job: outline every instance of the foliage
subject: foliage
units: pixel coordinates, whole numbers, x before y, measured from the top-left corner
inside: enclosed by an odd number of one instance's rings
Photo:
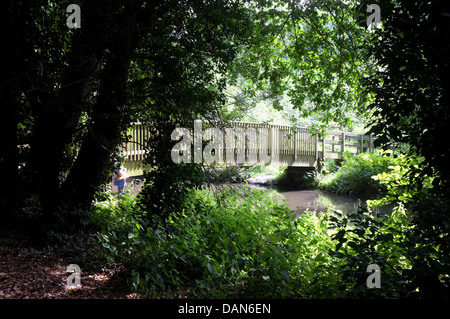
[[[207,182],[210,183],[243,183],[248,182],[249,178],[268,175],[275,175],[274,181],[277,181],[285,175],[284,172],[286,168],[282,166],[268,165],[264,166],[260,165],[256,165],[254,166],[233,166],[221,167],[207,168],[205,173]],[[269,182],[271,185],[272,181]]]
[[[343,276],[342,287],[347,292],[346,297],[355,298],[447,298],[450,291],[450,262],[449,258],[450,244],[448,233],[450,222],[448,213],[450,208],[448,200],[436,197],[424,196],[420,195],[414,199],[415,204],[408,209],[401,202],[395,207],[390,215],[379,216],[367,208],[361,207],[357,212],[346,214],[337,214],[330,218],[330,226],[337,232],[331,237],[338,242],[335,249],[330,251],[330,255],[344,261],[345,265],[340,270]],[[366,269],[369,264],[377,264],[381,269],[381,289],[370,289],[365,288],[365,280],[368,276]]]
[[[386,185],[387,192],[385,196],[378,200],[368,201],[369,205],[382,205],[394,203],[398,209],[402,209],[408,211],[408,231],[406,235],[404,244],[407,249],[407,256],[411,264],[411,271],[407,274],[409,282],[408,291],[411,296],[424,297],[445,298],[449,293],[450,286],[448,277],[450,272],[449,248],[449,217],[450,205],[449,200],[433,187],[436,175],[427,175],[423,157],[403,156],[398,157],[396,165],[391,167],[390,172],[380,174],[373,178]]]
[[[378,143],[387,143],[391,141],[408,143],[418,156],[423,156],[425,160],[422,165],[427,169],[420,170],[428,175],[436,174],[435,184],[443,188],[448,197],[449,192],[446,185],[450,181],[449,158],[449,148],[444,146],[450,133],[449,121],[450,111],[449,69],[450,65],[450,26],[448,14],[450,8],[448,1],[442,0],[424,2],[407,0],[399,1],[384,0],[377,3],[382,9],[382,27],[374,31],[375,38],[369,43],[371,56],[379,66],[378,72],[374,72],[364,81],[368,92],[375,97],[369,108],[374,112],[371,132],[379,136]]]
[[[390,204],[393,203],[401,203],[404,205],[408,205],[413,198],[417,198],[419,194],[426,197],[427,190],[432,188],[433,176],[422,176],[422,180],[421,183],[414,183],[414,180],[420,175],[417,171],[424,163],[424,158],[410,155],[399,154],[389,164],[388,170],[372,176],[372,179],[381,184],[385,190],[384,196],[377,200],[369,201],[369,204],[377,206]]]
[[[77,2],[82,9],[83,28],[67,29],[66,22],[68,1],[48,1],[31,3],[8,1],[6,5],[10,13],[6,47],[10,47],[10,67],[1,79],[2,86],[12,90],[5,90],[5,106],[9,123],[4,128],[7,139],[0,160],[1,167],[9,172],[15,195],[12,209],[21,202],[22,197],[38,194],[43,214],[48,220],[53,219],[60,206],[75,210],[80,206],[88,209],[100,186],[110,179],[120,145],[127,140],[126,130],[132,121],[142,121],[158,127],[166,121],[179,124],[177,120],[211,115],[223,101],[222,91],[226,81],[223,76],[236,56],[238,47],[245,46],[251,32],[253,23],[250,18],[253,8],[238,2],[218,1],[211,2],[149,1],[142,0],[124,3],[120,1]],[[2,207],[11,206],[2,199],[0,203]]]
[[[78,1],[83,11],[83,29],[67,30],[64,11],[70,1],[25,2],[8,0],[5,5],[8,11],[5,34],[6,64],[0,80],[0,97],[7,121],[1,126],[0,169],[8,182],[1,185],[0,213],[31,209],[44,217],[39,226],[47,226],[49,221],[60,225],[82,223],[97,191],[110,179],[118,147],[127,139],[124,133],[132,121],[144,121],[152,126],[148,161],[151,165],[140,200],[125,195],[119,203],[112,199],[96,205],[90,220],[101,229],[98,238],[111,261],[122,262],[133,270],[131,286],[149,291],[187,290],[199,296],[322,297],[449,297],[450,264],[449,215],[450,174],[447,141],[449,135],[450,83],[449,9],[447,1],[380,0],[383,26],[371,34],[365,27],[367,1],[215,1],[186,2],[174,1]],[[373,204],[396,203],[392,216],[374,216],[369,208],[361,208],[358,214],[339,214],[335,216],[306,214],[290,220],[286,206],[257,191],[232,190],[215,195],[195,189],[202,181],[198,165],[175,165],[170,159],[170,131],[179,124],[188,128],[194,119],[219,117],[218,107],[226,102],[226,84],[238,86],[234,101],[238,108],[225,116],[230,119],[254,101],[271,98],[276,109],[285,103],[297,108],[299,116],[313,116],[312,127],[324,132],[332,123],[349,127],[355,119],[373,116],[372,131],[381,143],[407,142],[416,157],[364,155],[348,159],[338,171],[320,179],[319,186],[341,193],[387,194]],[[385,285],[381,291],[362,290],[365,266],[373,261],[382,266]],[[328,218],[336,233],[328,238]],[[52,233],[64,240],[68,234]]]
[[[133,197],[126,197],[117,206],[115,202],[99,203],[91,220],[102,229],[98,236],[110,261],[123,263],[132,270],[131,288],[158,295],[164,292],[173,297],[183,295],[202,297],[286,297],[319,298],[445,298],[449,294],[450,278],[449,200],[434,194],[432,187],[418,187],[407,182],[413,175],[423,159],[400,155],[394,158],[383,152],[383,155],[366,154],[370,166],[388,167],[372,177],[385,187],[386,192],[384,198],[368,201],[370,205],[351,212],[334,211],[319,216],[309,211],[293,219],[288,217],[290,212],[286,205],[264,192],[242,188],[222,190],[216,194],[205,190],[190,190],[180,214],[172,214],[164,220],[156,214],[149,219]],[[381,269],[381,289],[368,289],[366,283],[369,274],[366,270],[369,264],[377,264]],[[396,204],[391,213],[382,216],[370,206],[391,203]],[[353,165],[360,164],[361,159],[354,159]],[[432,177],[427,183],[432,186]]]
[[[345,86],[354,87],[355,71],[362,69],[357,57],[342,53],[357,52],[346,39],[350,36],[354,38],[351,44],[358,46],[362,29],[354,24],[354,10],[342,2],[337,6],[313,1],[307,6],[279,1],[230,2],[226,1],[200,2],[159,1],[155,3],[142,0],[124,4],[120,1],[78,2],[83,11],[83,28],[69,30],[65,23],[68,1],[25,4],[24,2],[8,1],[9,25],[6,47],[12,47],[8,67],[2,78],[2,90],[8,123],[2,127],[5,139],[0,162],[11,181],[11,191],[6,185],[4,191],[12,201],[0,199],[0,205],[12,212],[26,197],[38,195],[42,213],[49,220],[54,221],[61,206],[66,211],[89,208],[101,185],[110,180],[114,162],[121,144],[127,140],[126,129],[133,120],[150,123],[156,133],[152,138],[161,138],[163,142],[154,141],[150,146],[166,144],[168,127],[187,124],[198,118],[217,118],[219,107],[225,103],[224,89],[238,78],[248,83],[248,94],[266,88],[269,96],[279,101],[288,83],[295,107],[300,108],[304,99],[315,105],[310,109],[302,107],[302,112],[320,111],[326,118],[341,117],[345,114],[328,108],[351,104],[356,94],[345,95]],[[149,161],[155,164],[154,176],[147,178],[158,188],[164,182],[155,179],[170,180],[171,166],[151,161],[160,159],[154,155]],[[338,59],[343,62],[332,69],[325,65]],[[308,88],[307,94],[299,96],[301,85]],[[321,39],[326,39],[329,46],[320,45]],[[329,103],[333,96],[338,103]],[[312,55],[303,55],[308,49]]]
[[[378,178],[379,182],[384,182],[389,185],[387,201],[396,201],[407,208],[409,215],[409,226],[405,242],[412,271],[407,273],[409,281],[408,291],[411,296],[448,298],[449,251],[448,234],[450,169],[448,165],[449,148],[445,147],[449,133],[448,119],[450,113],[449,66],[450,48],[448,14],[449,10],[448,1],[441,0],[424,2],[407,0],[401,1],[386,0],[378,2],[383,11],[382,27],[375,30],[370,50],[371,56],[379,66],[378,70],[370,75],[364,83],[368,93],[374,95],[370,108],[374,115],[371,132],[379,136],[378,143],[387,144],[391,141],[408,143],[415,158],[405,159],[389,173]]]
[[[343,127],[351,127],[355,118],[363,119],[371,115],[365,110],[368,98],[360,81],[364,76],[371,73],[374,67],[373,60],[367,58],[366,44],[373,37],[366,29],[366,7],[355,1],[308,0],[299,2],[285,1],[273,1],[256,11],[253,19],[260,27],[254,29],[252,47],[243,49],[240,58],[234,62],[235,68],[231,74],[242,89],[238,91],[234,100],[237,107],[247,102],[255,104],[254,100],[264,94],[263,98],[271,100],[274,107],[280,109],[287,96],[291,105],[300,112],[300,117],[314,117],[312,126],[323,134],[333,123]],[[242,77],[247,81],[242,86]]]
[[[330,255],[344,261],[345,265],[338,271],[342,273],[342,290],[346,291],[345,297],[350,298],[396,298],[408,296],[405,284],[407,279],[405,275],[412,267],[407,255],[408,246],[404,245],[406,239],[407,225],[404,210],[395,209],[390,216],[378,216],[370,210],[361,206],[356,212],[344,213],[336,211],[330,219],[330,228],[335,229],[335,234],[331,237],[339,242],[334,249],[330,251]],[[366,283],[369,274],[366,270],[371,263],[380,266],[381,276],[381,287],[377,289],[368,289]]]
[[[386,186],[372,177],[384,172],[385,173],[389,171],[391,166],[401,163],[399,157],[393,157],[390,152],[377,151],[377,153],[362,153],[355,156],[350,155],[348,152],[344,153],[344,160],[341,166],[336,172],[327,173],[318,175],[316,181],[316,187],[337,194],[347,194],[372,198],[378,195],[384,194]]]
[[[336,214],[330,218],[330,226],[337,232],[332,236],[338,243],[335,250],[330,251],[331,255],[340,259],[347,264],[342,270],[344,289],[348,290],[348,297],[375,298],[446,298],[450,290],[449,274],[450,270],[449,250],[450,246],[449,232],[450,218],[448,213],[450,209],[449,200],[435,193],[432,185],[433,177],[417,173],[424,158],[400,155],[393,160],[388,170],[371,177],[386,187],[386,192],[382,198],[375,200],[368,200],[368,206],[359,208],[357,212],[345,214]],[[380,266],[382,275],[381,289],[369,290],[365,288],[364,278],[367,278],[366,267],[373,263]],[[370,207],[394,203],[394,208],[390,214],[380,216]],[[412,183],[418,175],[422,176],[422,184]]]
[[[411,283],[408,288],[414,298],[432,298],[447,299],[450,295],[450,238],[449,234],[450,224],[450,200],[439,194],[436,194],[427,190],[422,190],[415,196],[410,204],[412,215],[411,226],[410,230],[407,234],[408,242],[408,257],[411,261],[412,267],[409,276]]]
[[[327,214],[320,217],[312,213],[307,213],[299,218],[290,219],[287,205],[261,191],[239,188],[223,190],[215,196],[211,192],[203,190],[192,190],[183,210],[164,221],[156,216],[152,216],[155,227],[147,227],[143,220],[138,220],[139,211],[128,213],[121,211],[120,206],[112,207],[108,204],[97,210],[95,220],[106,220],[98,237],[106,250],[107,256],[116,262],[121,262],[134,269],[130,283],[133,288],[155,293],[166,292],[173,296],[184,293],[199,297],[298,297],[315,298],[335,296],[340,277],[336,273],[337,265],[326,252],[335,245],[327,234]]]
[[[246,181],[250,177],[254,175],[258,170],[252,167],[236,166],[228,166],[224,167],[219,167],[207,168],[205,173],[206,175],[206,179],[208,183],[241,183]]]
[[[139,204],[150,216],[157,215],[164,219],[172,213],[179,211],[189,193],[189,189],[201,185],[204,181],[204,175],[199,164],[174,163],[171,157],[171,150],[173,146],[173,142],[170,137],[175,125],[170,119],[168,112],[164,114],[159,112],[158,116],[153,116],[154,123],[159,123],[150,128],[150,135],[153,137],[146,143],[149,151],[144,161],[150,166],[150,169],[144,173],[145,182],[139,194]]]

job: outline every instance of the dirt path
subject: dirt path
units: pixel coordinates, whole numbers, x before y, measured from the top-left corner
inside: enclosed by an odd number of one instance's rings
[[[127,275],[122,267],[116,265],[105,268],[100,265],[81,265],[81,287],[73,289],[67,288],[67,279],[70,274],[66,272],[67,266],[74,262],[63,252],[48,252],[37,250],[31,247],[20,246],[0,245],[0,299],[103,299],[107,298],[132,299],[141,299],[142,295],[135,293],[131,293],[126,284]]]

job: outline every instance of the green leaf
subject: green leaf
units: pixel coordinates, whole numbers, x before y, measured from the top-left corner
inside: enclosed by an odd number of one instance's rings
[[[156,280],[155,278],[157,284],[161,287],[164,285],[164,281],[161,275],[159,274],[157,274],[156,276]]]
[[[287,282],[291,281],[290,280],[289,276],[288,275],[285,271],[281,271],[280,273]]]

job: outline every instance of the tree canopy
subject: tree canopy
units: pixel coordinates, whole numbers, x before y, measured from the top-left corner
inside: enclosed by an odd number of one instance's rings
[[[36,192],[47,218],[63,207],[88,206],[100,185],[108,180],[118,148],[126,138],[125,131],[131,121],[186,123],[199,116],[213,118],[219,116],[218,111],[225,101],[224,88],[239,78],[247,79],[249,95],[265,90],[276,106],[285,92],[303,115],[318,113],[324,129],[331,120],[343,125],[349,124],[348,110],[353,109],[361,115],[364,98],[358,80],[366,69],[357,53],[364,38],[364,29],[356,24],[357,15],[353,5],[341,3],[337,5],[329,1],[292,2],[274,1],[228,2],[132,1],[125,4],[117,1],[80,2],[82,27],[69,29],[66,24],[68,2],[39,1],[31,3],[9,1],[8,37],[8,66],[2,78],[2,91],[8,124],[3,126],[5,141],[2,147],[4,154],[2,166],[13,186],[3,189],[9,203],[3,202],[5,209]]]
[[[67,24],[69,0],[5,1],[6,18],[2,20],[5,53],[0,81],[0,102],[2,109],[0,156],[0,219],[17,228],[25,218],[39,231],[37,238],[56,228],[66,234],[83,223],[83,214],[91,216],[92,227],[102,227],[103,233],[97,234],[107,253],[133,263],[133,285],[147,284],[163,286],[163,281],[193,284],[178,274],[198,274],[197,289],[215,283],[219,291],[225,282],[232,294],[236,288],[234,280],[257,295],[264,286],[283,296],[322,296],[328,293],[324,287],[331,283],[336,292],[345,296],[359,293],[355,280],[366,276],[366,264],[374,260],[382,264],[392,281],[380,296],[405,296],[448,297],[450,266],[450,168],[449,164],[450,106],[450,3],[446,0],[380,0],[376,3],[381,9],[381,26],[368,29],[369,0],[214,0],[186,1],[106,0],[77,2],[81,24]],[[292,124],[307,123],[311,131],[320,135],[330,128],[351,128],[355,122],[367,123],[366,131],[377,136],[379,144],[404,143],[412,150],[408,154],[361,157],[348,162],[347,172],[364,181],[367,171],[382,163],[384,172],[375,178],[386,184],[387,200],[398,203],[390,219],[377,218],[367,207],[352,215],[337,213],[338,217],[314,216],[293,221],[277,214],[289,209],[261,193],[212,194],[195,189],[204,182],[198,165],[176,164],[171,160],[171,132],[176,126],[193,127],[195,119],[228,121],[253,108],[258,101],[277,111],[288,105],[293,111],[288,117]],[[130,125],[139,121],[148,125],[152,134],[145,144],[149,151],[145,161],[150,164],[140,196],[110,208],[92,205],[110,182]],[[261,204],[275,215],[259,216]],[[332,238],[326,232],[330,222],[336,227]],[[239,238],[235,233],[236,225],[244,225]],[[180,225],[176,232],[164,223]],[[332,275],[323,278],[325,264]],[[364,287],[364,296],[375,295]],[[312,122],[302,122],[300,118],[314,118]],[[345,285],[356,289],[350,294]],[[223,251],[234,253],[218,257]]]
[[[241,4],[224,1],[205,2],[153,1],[132,1],[125,4],[117,1],[80,2],[82,28],[68,29],[66,23],[68,2],[41,1],[29,3],[10,1],[7,6],[10,12],[7,47],[11,48],[7,72],[2,75],[7,124],[4,128],[5,142],[2,147],[7,156],[3,157],[2,165],[15,189],[22,188],[16,203],[33,193],[37,193],[45,215],[51,218],[53,213],[63,207],[88,206],[100,185],[109,179],[119,145],[127,138],[124,133],[131,121],[142,120],[148,121],[158,113],[169,115],[174,120],[197,114],[212,112],[214,103],[220,102],[223,82],[219,77],[234,58],[237,44],[246,41],[251,24],[249,10]],[[3,194],[13,194],[6,185]]]
[[[301,118],[316,115],[318,119],[317,124],[311,129],[321,133],[328,129],[331,123],[335,123],[338,127],[347,127],[352,125],[352,115],[366,119],[371,116],[367,112],[368,99],[360,79],[374,71],[375,66],[370,58],[366,44],[373,36],[367,31],[365,7],[357,1],[330,1],[275,1],[257,12],[258,25],[253,36],[255,40],[250,48],[244,48],[235,64],[236,74],[246,79],[248,96],[254,95],[256,90],[266,92],[266,98],[272,99],[274,108],[280,108],[280,101],[287,96],[294,108],[299,109]]]
[[[309,129],[322,133],[331,126],[350,127],[355,117],[373,120],[371,132],[379,135],[381,141],[407,142],[430,162],[429,170],[439,172],[443,184],[450,179],[446,163],[449,149],[446,144],[449,96],[448,89],[448,5],[441,1],[422,3],[415,1],[380,1],[382,26],[372,31],[367,29],[367,3],[363,1],[306,0],[302,1],[273,0],[237,1],[152,1],[136,0],[124,3],[119,1],[80,2],[82,27],[70,29],[66,25],[68,1],[6,2],[9,13],[5,35],[7,51],[6,65],[1,80],[1,96],[6,122],[2,126],[1,169],[9,183],[2,185],[2,211],[11,214],[31,198],[36,198],[44,217],[52,219],[57,211],[89,207],[97,191],[109,180],[122,143],[127,140],[126,129],[134,120],[150,123],[154,134],[148,145],[152,151],[148,159],[154,166],[155,179],[166,185],[169,179],[156,175],[158,168],[163,172],[175,172],[170,159],[170,132],[177,125],[192,126],[195,118],[219,119],[224,116],[223,106],[229,103],[236,105],[235,113],[256,99],[267,99],[275,109],[287,100],[301,117],[314,116],[316,120]],[[239,87],[238,94],[227,96],[229,86]]]
[[[376,41],[371,43],[370,51],[378,66],[378,71],[367,78],[368,93],[375,95],[370,107],[374,115],[372,133],[380,136],[379,142],[387,143],[393,141],[408,143],[418,153],[427,159],[425,172],[429,175],[436,173],[441,177],[435,180],[436,187],[441,183],[445,184],[449,181],[450,175],[448,164],[450,150],[447,141],[450,129],[447,124],[450,113],[450,79],[449,75],[450,61],[450,7],[448,1],[432,1],[428,2],[410,1],[383,1],[379,3],[383,10],[383,28],[376,30]],[[446,194],[449,195],[447,186]]]

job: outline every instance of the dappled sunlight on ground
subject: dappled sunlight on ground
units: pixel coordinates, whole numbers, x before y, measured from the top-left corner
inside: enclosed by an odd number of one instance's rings
[[[0,299],[102,299],[106,298],[129,299],[140,299],[145,297],[137,293],[131,293],[126,284],[126,275],[123,268],[116,265],[105,268],[93,266],[88,269],[81,268],[81,288],[67,288],[67,282],[68,274],[65,269],[71,262],[68,258],[54,253],[50,254],[27,247],[14,247],[0,246]]]

